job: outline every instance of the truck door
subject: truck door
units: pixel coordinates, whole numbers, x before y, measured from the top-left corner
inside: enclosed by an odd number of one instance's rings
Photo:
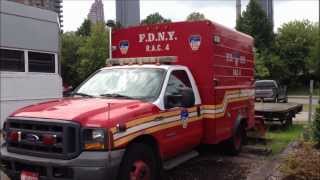
[[[202,132],[202,125],[201,121],[200,116],[197,112],[197,108],[194,106],[190,108],[181,108],[181,104],[179,98],[182,89],[190,89],[194,98],[194,89],[191,84],[190,79],[186,71],[184,70],[175,70],[171,72],[167,86],[165,90],[164,101],[166,112],[176,112],[176,116],[178,125],[172,128],[170,128],[165,132],[163,141],[165,145],[164,152],[169,156],[173,156],[184,151],[188,151],[200,143],[200,140]],[[171,98],[176,97],[178,98]]]

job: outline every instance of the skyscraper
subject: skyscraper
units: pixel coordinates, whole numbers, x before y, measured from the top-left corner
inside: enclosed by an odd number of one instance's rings
[[[58,13],[59,23],[60,21],[60,27],[63,27],[62,23],[63,21],[62,16],[63,18],[62,11],[62,1],[64,0],[10,0],[8,1],[12,1],[32,6],[49,10],[53,11],[57,13]]]
[[[88,15],[88,19],[93,23],[101,22],[105,22],[104,17],[104,6],[102,0],[95,0],[95,1],[92,5],[90,11]]]
[[[271,22],[273,24],[274,24],[273,21],[274,23],[273,12],[273,0],[259,0],[261,6],[266,13],[266,14],[268,18]]]
[[[116,21],[118,22],[124,27],[132,26],[137,25],[140,23],[140,4],[139,0],[116,0]]]
[[[236,0],[236,19],[238,20],[241,16],[241,0]]]

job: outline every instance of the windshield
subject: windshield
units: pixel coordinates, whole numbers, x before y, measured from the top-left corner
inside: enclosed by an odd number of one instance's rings
[[[275,87],[275,83],[272,81],[257,81],[255,84],[256,87],[262,87],[260,88],[267,87]]]
[[[127,98],[132,99],[130,98],[138,99],[153,100],[157,98],[160,93],[162,82],[164,78],[165,74],[165,70],[161,69],[153,68],[117,68],[113,69],[107,69],[99,71],[83,84],[81,85],[75,93],[84,94],[91,96],[117,97]]]

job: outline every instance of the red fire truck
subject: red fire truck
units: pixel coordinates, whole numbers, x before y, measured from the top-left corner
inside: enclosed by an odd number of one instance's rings
[[[223,142],[227,145],[225,150],[235,155],[239,152],[247,130],[254,126],[254,72],[253,39],[249,36],[208,21],[183,22],[134,27],[118,30],[113,33],[113,59],[108,60],[108,66],[97,71],[75,90],[73,97],[37,104],[19,110],[7,118],[4,130],[5,142],[1,147],[1,162],[3,171],[14,179],[52,179],[57,180],[74,179],[78,180],[87,179],[151,180],[159,179],[162,168],[168,169],[195,156],[194,148],[201,144],[215,144]]]

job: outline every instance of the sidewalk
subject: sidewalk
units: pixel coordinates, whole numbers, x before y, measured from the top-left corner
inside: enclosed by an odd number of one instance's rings
[[[309,95],[288,95],[288,98],[298,98],[305,99],[305,98],[309,99]],[[320,96],[313,95],[313,98],[318,99],[320,99]]]

